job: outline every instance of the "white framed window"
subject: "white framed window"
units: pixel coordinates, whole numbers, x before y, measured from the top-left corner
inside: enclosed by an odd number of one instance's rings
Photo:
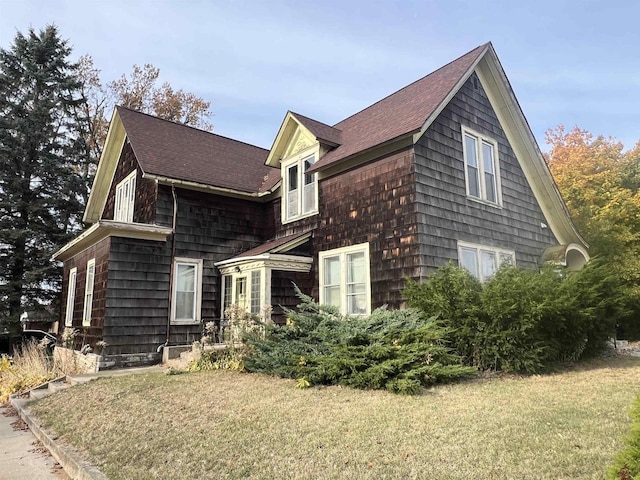
[[[202,259],[176,258],[174,264],[172,306],[172,313],[171,317],[172,323],[199,323],[201,319],[202,275]]]
[[[116,194],[114,212],[114,221],[133,223],[133,218],[135,199],[136,171],[134,171],[129,175],[116,186]]]
[[[282,162],[283,176],[283,186],[282,219],[283,223],[292,221],[318,213],[318,195],[317,174],[314,173],[310,174],[305,172],[317,161],[317,147],[310,151],[309,149]]]
[[[259,315],[263,306],[266,304],[265,288],[262,287],[266,281],[265,268],[261,268],[227,274],[222,276],[222,294],[221,317],[225,317],[225,312],[228,307],[235,304],[255,315]]]
[[[371,311],[370,270],[369,243],[365,243],[319,253],[319,281],[320,303],[332,305],[339,307],[341,313],[345,315],[368,315]]]
[[[465,167],[465,177],[467,196],[472,199],[496,205],[502,205],[501,185],[500,180],[498,154],[498,147],[495,141],[463,126],[462,130],[464,163]]]
[[[82,323],[83,327],[90,326],[91,324],[91,320],[93,301],[93,296],[95,280],[95,257],[87,262],[85,285],[85,291]]]
[[[515,265],[515,251],[462,242],[458,242],[459,265],[468,270],[471,274],[482,282],[486,281],[495,274],[499,267],[505,264]]]
[[[65,327],[71,327],[73,320],[73,315],[75,303],[76,284],[77,274],[77,267],[75,267],[70,270],[68,280],[67,300],[66,304],[65,319]]]

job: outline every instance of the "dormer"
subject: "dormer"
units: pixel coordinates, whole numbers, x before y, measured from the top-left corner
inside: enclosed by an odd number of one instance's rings
[[[288,112],[279,130],[271,150],[266,161],[267,165],[281,169],[282,186],[281,197],[281,216],[283,224],[318,214],[318,180],[317,173],[308,173],[309,169],[328,151],[340,145],[341,131],[322,123],[292,112]]]

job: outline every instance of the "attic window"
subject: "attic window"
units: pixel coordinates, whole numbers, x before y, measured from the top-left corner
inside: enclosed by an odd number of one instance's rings
[[[471,199],[499,206],[502,202],[498,157],[498,151],[497,144],[494,140],[463,127],[462,131],[463,143],[463,150],[467,196]]]
[[[314,173],[310,174],[305,172],[315,163],[317,158],[315,152],[309,154],[307,150],[306,154],[297,155],[283,162],[282,166],[283,170],[284,187],[283,192],[282,219],[283,223],[292,221],[318,213],[318,203],[317,174]]]
[[[117,185],[114,210],[114,221],[133,223],[133,218],[135,198],[136,171],[134,171]]]

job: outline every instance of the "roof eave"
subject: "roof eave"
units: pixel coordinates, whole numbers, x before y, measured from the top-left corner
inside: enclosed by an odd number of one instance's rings
[[[587,249],[589,245],[578,232],[570,217],[568,210],[563,200],[531,130],[493,48],[490,44],[487,53],[483,55],[483,61],[477,64],[476,71],[511,146],[540,205],[552,231],[559,243],[563,244],[576,243]]]
[[[150,173],[144,173],[142,178],[144,178],[156,181],[161,184],[180,187],[186,189],[218,194],[231,197],[256,200],[267,196],[274,192],[280,182],[270,189],[262,191],[249,192],[225,187],[221,187],[184,180],[162,176]]]
[[[100,158],[83,217],[83,222],[88,223],[94,223],[99,220],[104,209],[114,176],[115,172],[126,138],[126,132],[122,121],[116,109],[115,108],[112,116],[104,147]]]
[[[100,220],[92,226],[52,255],[52,260],[56,260],[65,261],[89,247],[108,237],[114,236],[119,237],[132,238],[155,241],[165,241],[167,236],[174,231],[169,227],[165,227],[156,225],[132,223],[118,222],[111,220]]]

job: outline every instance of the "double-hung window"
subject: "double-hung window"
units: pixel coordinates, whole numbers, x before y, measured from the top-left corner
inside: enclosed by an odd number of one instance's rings
[[[332,305],[339,307],[341,313],[345,315],[367,315],[371,311],[370,288],[369,244],[366,243],[319,253],[320,273],[320,303]]]
[[[307,171],[316,161],[316,152],[304,155],[298,155],[292,159],[284,161],[283,165],[284,171],[284,184],[283,217],[283,221],[290,221],[317,213],[317,174],[313,173],[307,173]]]
[[[515,252],[511,250],[500,249],[496,248],[462,242],[458,242],[459,264],[466,269],[475,277],[483,282],[487,280],[494,275],[498,268],[504,264],[515,265]]]
[[[89,326],[91,325],[91,321],[93,302],[93,296],[95,280],[95,258],[88,260],[86,269],[85,290],[83,314],[83,319],[82,323],[83,327]]]
[[[494,140],[490,139],[464,127],[462,128],[463,143],[463,151],[465,167],[465,172],[467,196],[473,199],[497,205],[501,205],[502,200],[501,196],[500,185],[499,166],[497,152],[497,144]]]
[[[200,322],[201,314],[202,273],[202,260],[197,259],[177,258],[174,264],[172,319],[173,323],[196,323]]]
[[[116,186],[116,192],[114,212],[114,220],[116,221],[132,223],[133,219],[135,197],[136,172],[135,170]]]
[[[72,327],[74,309],[75,303],[76,282],[77,276],[77,268],[75,267],[70,270],[68,280],[67,300],[66,304],[65,319],[65,327]]]

